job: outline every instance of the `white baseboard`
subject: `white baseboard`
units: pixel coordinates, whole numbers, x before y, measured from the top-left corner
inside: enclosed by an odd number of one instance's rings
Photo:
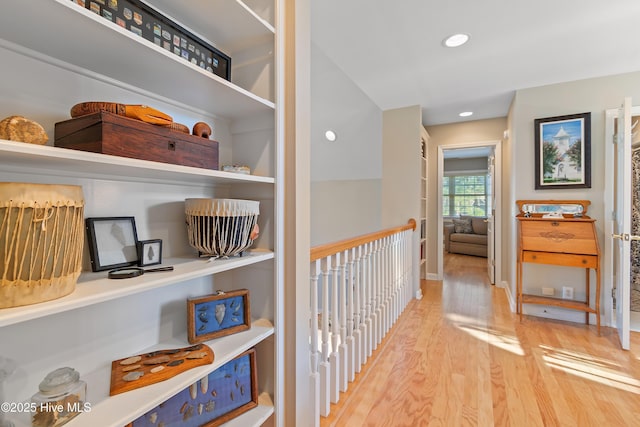
[[[515,313],[517,310],[516,299],[514,294],[512,293],[511,288],[508,283],[509,282],[503,281],[500,284],[500,288],[504,289],[509,305],[511,311]]]
[[[427,280],[442,280],[443,278],[434,273],[427,273]]]

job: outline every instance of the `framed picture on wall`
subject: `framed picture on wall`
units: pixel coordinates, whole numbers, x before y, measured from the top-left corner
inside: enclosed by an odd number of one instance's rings
[[[590,139],[591,133],[590,112],[577,114],[535,119],[535,189],[558,189],[591,188],[591,148]]]

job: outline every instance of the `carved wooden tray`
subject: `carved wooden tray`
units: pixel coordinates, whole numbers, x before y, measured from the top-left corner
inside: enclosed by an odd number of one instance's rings
[[[169,379],[180,373],[195,367],[213,363],[214,354],[211,348],[203,344],[199,344],[182,348],[159,350],[112,361],[110,395],[115,395]]]

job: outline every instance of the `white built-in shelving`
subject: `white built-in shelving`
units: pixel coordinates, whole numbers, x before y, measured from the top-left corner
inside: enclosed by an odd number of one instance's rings
[[[45,374],[63,365],[77,368],[88,385],[88,397],[92,410],[73,419],[68,426],[124,426],[249,348],[257,348],[259,406],[226,423],[230,426],[260,426],[268,420],[282,426],[283,418],[277,409],[282,399],[282,345],[279,336],[283,294],[282,261],[282,170],[276,159],[281,158],[284,144],[278,124],[282,106],[278,104],[278,53],[276,18],[282,0],[147,0],[143,1],[232,57],[232,81],[225,80],[140,37],[69,0],[32,0],[4,5],[0,18],[0,52],[5,60],[0,73],[0,114],[36,117],[49,133],[50,141],[45,147],[0,139],[0,181],[82,185],[85,196],[85,216],[135,216],[140,239],[163,237],[164,265],[173,265],[175,271],[149,274],[121,281],[108,280],[105,272],[89,272],[85,249],[85,268],[73,293],[58,299],[27,306],[0,309],[0,355],[17,361],[19,369],[7,380],[5,396],[9,401],[25,401],[34,393]],[[243,161],[255,174],[247,175],[64,149],[53,146],[53,129],[56,122],[67,119],[70,106],[80,101],[108,101],[139,100],[174,115],[214,124],[214,138],[220,142],[221,165]],[[186,299],[192,296],[240,288],[251,290],[251,329],[207,342],[216,356],[213,364],[194,368],[165,381],[115,396],[109,396],[110,360],[161,348],[186,347]],[[199,258],[186,242],[183,202],[188,197],[252,198],[261,202],[260,218],[261,236],[242,257],[211,260]],[[17,426],[30,424],[24,413],[14,418]]]
[[[424,126],[421,126],[420,151],[421,176],[420,189],[420,218],[419,222],[420,238],[420,265],[419,269],[420,273],[420,279],[427,279],[427,250],[428,246],[427,231],[427,219],[428,197],[428,160],[427,156],[429,136]]]

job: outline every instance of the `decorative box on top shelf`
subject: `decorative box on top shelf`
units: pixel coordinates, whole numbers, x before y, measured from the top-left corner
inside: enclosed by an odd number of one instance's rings
[[[138,120],[125,117],[105,111],[82,116],[56,123],[55,128],[54,146],[59,147],[159,162],[210,169],[218,170],[218,142]]]
[[[196,36],[186,29],[169,19],[158,11],[137,0],[125,0],[101,2],[84,0],[71,0],[89,10],[145,39],[206,70],[230,81],[231,65],[231,58],[227,55]]]

